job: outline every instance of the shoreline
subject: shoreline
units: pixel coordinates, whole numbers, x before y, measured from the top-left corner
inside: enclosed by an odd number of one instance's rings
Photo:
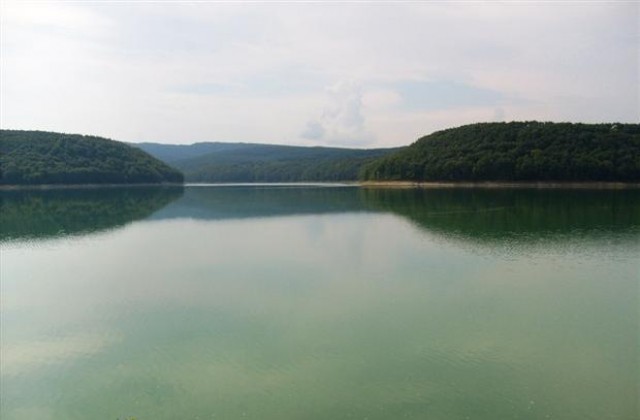
[[[0,191],[21,190],[41,190],[64,189],[91,189],[114,188],[160,187],[183,187],[186,185],[182,183],[136,183],[134,184],[12,184],[0,185]]]
[[[403,189],[418,188],[427,189],[450,188],[468,188],[491,189],[640,189],[640,182],[616,182],[578,181],[527,181],[517,182],[495,181],[461,182],[444,181],[366,181],[360,183],[360,186],[366,188],[394,188]]]
[[[150,183],[128,184],[24,184],[0,185],[0,191],[23,190],[81,189],[126,188],[167,187],[202,187],[267,186],[271,185],[276,186],[280,185],[287,186],[350,186],[362,188],[422,189],[444,189],[453,188],[486,189],[640,189],[640,182],[619,182],[573,181],[569,182],[557,181],[528,181],[516,182],[494,181],[481,181],[475,182],[461,181],[352,181],[338,182],[330,181],[325,182],[317,181],[315,182],[286,182],[222,183],[210,183],[206,182],[192,183]]]

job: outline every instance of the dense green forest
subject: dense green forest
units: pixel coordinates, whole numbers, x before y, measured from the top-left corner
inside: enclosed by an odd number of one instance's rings
[[[186,180],[192,182],[285,182],[308,181],[356,181],[362,166],[400,149],[352,149],[321,147],[305,147],[248,143],[198,143],[190,145],[166,145],[151,143],[143,143],[135,145],[143,150],[183,171]]]
[[[31,131],[0,130],[0,184],[53,184],[182,182],[183,178],[191,182],[268,182],[390,180],[425,181],[640,181],[640,124],[585,124],[530,122],[506,123],[480,123],[440,131],[424,137],[407,147],[390,149],[355,149],[289,146],[249,143],[198,143],[190,145],[169,145],[149,143],[130,145],[98,137]]]
[[[408,147],[364,166],[360,174],[362,180],[454,181],[640,181],[640,124],[590,124],[527,122],[511,122],[507,123],[479,123],[440,131],[421,138]]]
[[[183,182],[183,175],[178,171],[143,151],[120,142],[98,137],[66,134],[38,131],[0,130],[0,184],[98,184]]]

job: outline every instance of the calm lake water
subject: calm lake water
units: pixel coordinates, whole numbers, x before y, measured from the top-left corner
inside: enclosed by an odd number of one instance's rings
[[[640,190],[601,191],[521,190],[396,190],[309,186],[220,186],[173,188],[127,188],[0,192],[1,311],[1,419],[363,419],[595,419],[639,419]]]

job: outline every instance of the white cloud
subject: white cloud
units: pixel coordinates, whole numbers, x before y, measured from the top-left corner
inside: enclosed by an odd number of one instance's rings
[[[326,133],[326,131],[324,127],[321,123],[317,121],[312,120],[308,121],[306,126],[302,133],[302,137],[311,140],[322,140]]]
[[[308,122],[302,136],[308,139],[341,146],[354,146],[370,144],[373,140],[373,135],[365,128],[365,119],[362,112],[362,92],[360,86],[351,81],[341,81],[326,89],[329,101],[323,110],[319,120],[312,120]]]
[[[202,139],[308,144],[310,139],[320,144],[403,145],[435,128],[498,118],[503,111],[505,118],[583,121],[637,121],[640,111],[638,101],[638,3],[445,3],[295,4],[177,3],[78,3],[2,1],[1,5],[0,122],[3,128],[43,129],[98,134],[129,141],[150,140],[184,143]],[[414,92],[410,101],[429,105],[429,110],[409,107],[406,87],[450,87]],[[466,95],[467,101],[455,100],[451,94]]]
[[[402,97],[398,92],[392,89],[384,88],[375,88],[363,93],[362,101],[365,108],[376,110],[387,110],[402,104]]]
[[[113,22],[104,16],[89,9],[75,7],[70,4],[62,2],[53,3],[41,2],[34,2],[10,1],[11,0],[2,2],[2,8],[3,16],[2,21],[3,25],[10,25],[15,27],[24,26],[39,27],[42,29],[60,28],[66,31],[75,31],[90,30],[95,33],[103,31],[111,27]]]

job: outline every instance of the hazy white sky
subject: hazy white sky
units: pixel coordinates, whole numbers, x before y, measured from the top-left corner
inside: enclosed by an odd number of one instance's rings
[[[436,130],[479,121],[530,120],[589,122],[639,122],[640,5],[636,2],[538,2],[516,3],[493,2],[421,3],[322,3],[104,2],[1,1],[0,120],[1,128],[45,130],[98,135],[124,141],[153,141],[167,143],[190,143],[198,141],[239,141],[287,144],[374,147],[403,145]]]

